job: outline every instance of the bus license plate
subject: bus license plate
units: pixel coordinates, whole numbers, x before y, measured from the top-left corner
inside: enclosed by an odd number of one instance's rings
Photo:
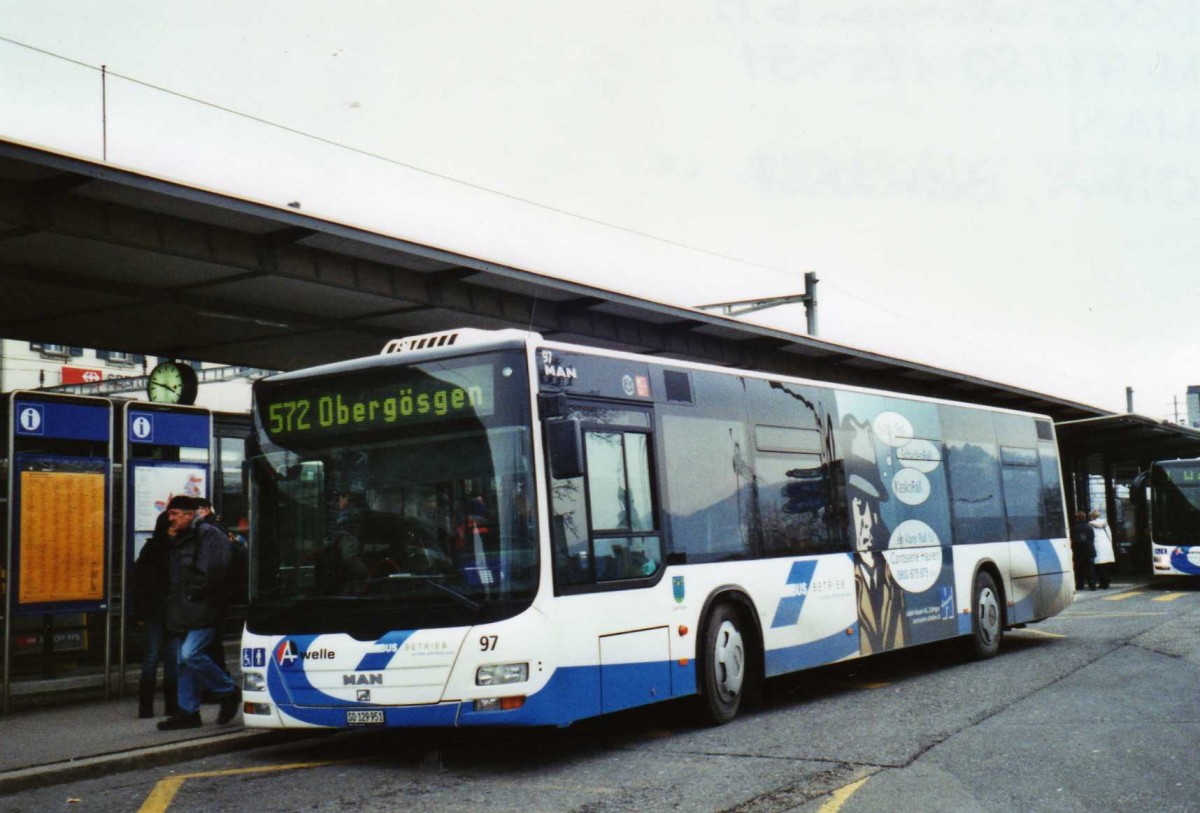
[[[385,723],[384,711],[380,710],[363,710],[359,711],[351,710],[346,711],[346,721],[347,725],[381,725]]]

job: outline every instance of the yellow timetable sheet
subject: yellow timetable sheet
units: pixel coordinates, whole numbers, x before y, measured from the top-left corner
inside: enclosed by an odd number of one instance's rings
[[[21,509],[18,602],[24,604],[51,602],[99,600],[104,598],[105,520],[104,508],[105,478],[104,473],[23,471],[20,476]]]

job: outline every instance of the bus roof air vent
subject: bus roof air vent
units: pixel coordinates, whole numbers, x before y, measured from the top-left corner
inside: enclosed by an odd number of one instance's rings
[[[523,339],[527,336],[525,332],[511,329],[494,331],[471,328],[463,328],[456,330],[425,334],[395,339],[388,342],[381,351],[381,355],[460,346],[491,344],[516,338]]]

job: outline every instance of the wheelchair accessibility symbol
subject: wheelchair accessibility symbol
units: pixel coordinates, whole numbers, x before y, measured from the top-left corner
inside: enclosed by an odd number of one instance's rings
[[[152,422],[149,417],[142,415],[138,415],[131,421],[131,435],[138,440],[147,440],[151,439],[152,433]]]

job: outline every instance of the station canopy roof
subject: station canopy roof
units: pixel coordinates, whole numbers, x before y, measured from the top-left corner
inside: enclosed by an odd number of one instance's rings
[[[555,340],[750,369],[1042,413],[1060,422],[1107,416],[1105,410],[963,374],[677,306],[662,304],[361,230],[282,208],[243,200],[0,139],[0,337],[285,370],[376,353],[388,339],[461,327],[531,329]]]
[[[1100,454],[1114,459],[1135,460],[1146,463],[1156,460],[1200,457],[1200,430],[1156,420],[1146,416],[1135,414],[1114,414],[1105,416],[1065,421],[1057,424],[1056,431],[1060,446],[1069,454]]]

